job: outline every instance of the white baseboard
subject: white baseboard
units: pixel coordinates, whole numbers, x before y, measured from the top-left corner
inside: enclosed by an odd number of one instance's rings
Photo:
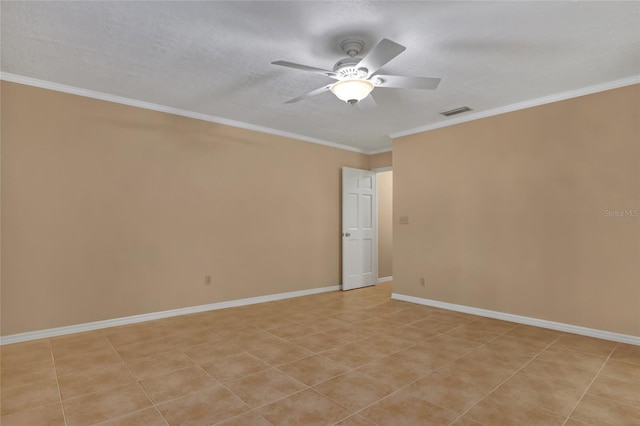
[[[118,318],[68,326],[9,335],[0,337],[0,345],[16,343],[94,330],[149,321],[159,319],[195,313],[248,305],[298,297],[340,290],[340,285],[332,286],[254,297],[214,303],[151,313]]]
[[[418,304],[430,306],[486,317],[545,328],[576,334],[608,340],[640,346],[640,337],[636,336],[594,329],[562,323],[500,312],[467,306],[399,294],[393,293],[391,299],[410,302]]]
[[[381,283],[391,281],[393,280],[393,276],[386,276],[388,277],[384,277],[378,278],[378,279],[377,283]]]

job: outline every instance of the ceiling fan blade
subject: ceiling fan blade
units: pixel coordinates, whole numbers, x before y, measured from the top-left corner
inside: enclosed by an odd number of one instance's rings
[[[333,78],[337,78],[335,73],[332,71],[304,65],[290,62],[286,61],[275,61],[270,64],[286,67],[307,71],[327,76]]]
[[[373,79],[377,87],[413,89],[433,90],[437,88],[441,80],[440,78],[434,78],[416,77],[392,75],[376,75]],[[376,82],[380,80],[380,84]]]
[[[372,51],[361,60],[357,65],[358,68],[366,68],[368,71],[368,75],[370,76],[405,50],[407,48],[388,39],[383,39],[374,47]]]
[[[285,102],[286,104],[298,102],[299,101],[319,94],[330,90],[332,85],[330,84],[317,89],[297,97],[289,100]]]
[[[372,110],[377,108],[377,104],[374,98],[373,97],[373,93],[370,93],[368,96],[361,100],[357,103],[358,107],[363,110]]]

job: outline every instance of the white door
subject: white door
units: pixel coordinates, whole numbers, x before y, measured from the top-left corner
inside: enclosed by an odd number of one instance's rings
[[[342,171],[342,289],[347,290],[377,284],[377,200],[376,177],[375,172],[344,167]]]

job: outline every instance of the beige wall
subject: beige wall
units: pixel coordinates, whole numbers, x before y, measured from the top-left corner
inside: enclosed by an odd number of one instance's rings
[[[394,291],[403,294],[610,331],[640,336],[640,217],[606,217],[605,210],[640,210],[640,86],[635,85],[400,138],[393,142],[394,186]],[[409,225],[398,225],[399,216],[409,216]],[[422,275],[426,278],[426,287],[419,286]]]
[[[392,167],[392,151],[382,152],[384,153],[374,154],[369,156],[369,169],[371,170],[384,167]]]
[[[393,276],[392,265],[392,229],[393,225],[392,208],[393,199],[392,197],[393,175],[392,171],[377,173],[378,199],[378,275],[380,278]]]
[[[340,167],[345,166],[367,169],[369,160],[366,155],[157,112],[15,84],[2,81],[2,319],[3,335],[255,296],[335,285],[340,284]],[[203,284],[207,273],[214,279],[211,287]]]

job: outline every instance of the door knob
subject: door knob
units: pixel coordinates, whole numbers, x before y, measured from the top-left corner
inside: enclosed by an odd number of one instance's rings
[[[342,233],[342,235],[346,237],[350,237],[351,234],[347,232],[348,233]]]

